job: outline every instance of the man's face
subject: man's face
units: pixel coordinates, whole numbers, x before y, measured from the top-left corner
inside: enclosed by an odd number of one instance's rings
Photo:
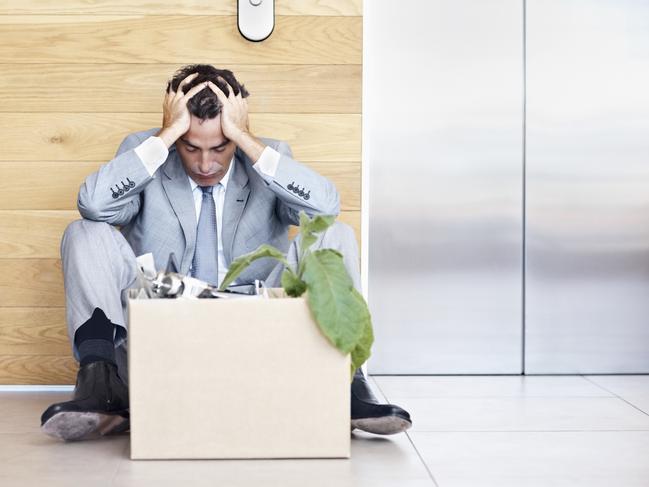
[[[192,115],[189,130],[176,141],[176,147],[186,172],[199,186],[212,186],[218,184],[228,170],[234,153],[236,149],[236,145],[224,136],[221,127],[221,114],[212,119],[202,120]]]

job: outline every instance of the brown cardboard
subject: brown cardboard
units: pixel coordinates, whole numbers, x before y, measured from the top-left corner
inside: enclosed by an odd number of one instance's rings
[[[313,320],[305,299],[274,297],[270,299],[129,299],[129,339],[128,348],[132,459],[303,458],[348,458],[350,454],[350,357],[342,354],[328,342]]]

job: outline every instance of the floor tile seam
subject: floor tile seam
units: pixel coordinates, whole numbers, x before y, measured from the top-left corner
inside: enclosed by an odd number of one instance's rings
[[[602,385],[599,384],[593,381],[588,377],[584,376],[581,376],[586,380],[605,391],[608,392],[617,398],[626,403],[643,414],[649,416],[649,412],[645,411],[637,406],[636,406],[623,397],[608,389]]]
[[[407,438],[428,475],[429,479],[433,482],[434,487],[439,487],[439,485],[435,479],[434,476],[423,458],[421,454],[418,450],[411,437],[409,435],[407,430],[405,433]],[[378,391],[383,397],[385,401],[389,403],[390,401],[388,397],[384,392],[379,383],[372,376],[373,384],[377,387]]]
[[[380,385],[377,381],[372,378],[373,384],[375,385],[379,392],[383,397],[386,402],[389,402],[389,400],[387,396],[384,392]]]
[[[613,429],[569,429],[547,430],[536,429],[526,430],[505,430],[501,429],[485,430],[442,429],[411,429],[405,434],[416,433],[414,434],[425,433],[507,433],[546,433],[583,432],[622,432],[626,433],[633,432],[649,432],[649,428],[634,428],[624,429],[617,428]],[[8,432],[0,431],[0,436],[11,437],[33,435],[38,434],[34,432]],[[129,460],[127,449],[124,453],[124,460]]]
[[[115,486],[118,477],[121,471],[122,466],[127,462],[131,461],[129,457],[130,440],[126,442],[123,449],[121,451],[122,456],[117,463],[116,468],[110,482],[109,486],[111,487]]]
[[[492,378],[504,379],[502,378],[519,379],[524,380],[528,378],[560,378],[596,376],[645,376],[649,378],[649,373],[627,374],[622,373],[602,374],[577,373],[559,374],[499,374],[495,373],[475,374],[384,374],[370,373],[369,376],[376,378],[391,380],[394,379],[451,379],[456,378],[464,380],[470,378],[482,378],[487,379]]]
[[[435,487],[440,487],[428,465],[419,451],[408,431],[405,434],[416,453],[419,459],[427,473],[430,479]]]
[[[422,430],[418,429],[409,431],[408,434],[427,434],[450,433],[608,433],[612,432],[623,433],[645,433],[649,432],[649,429],[635,428],[633,429],[587,429],[589,430],[579,429],[551,430]]]
[[[569,395],[565,396],[549,396],[551,395],[535,396],[477,396],[419,396],[395,395],[399,400],[410,399],[540,399],[614,399],[618,397],[613,394],[608,395],[586,396]],[[379,388],[381,387],[376,383]]]

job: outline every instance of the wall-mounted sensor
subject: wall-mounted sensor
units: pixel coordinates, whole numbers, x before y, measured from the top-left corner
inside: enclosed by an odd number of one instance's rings
[[[248,40],[257,42],[262,41],[269,37],[274,28],[274,0],[238,0],[238,6],[237,11],[238,15],[238,28],[242,36]]]

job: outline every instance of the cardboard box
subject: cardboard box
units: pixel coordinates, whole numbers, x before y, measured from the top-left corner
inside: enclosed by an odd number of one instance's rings
[[[350,357],[342,354],[328,342],[315,323],[304,298],[273,297],[269,299],[129,299],[129,339],[128,348],[132,459],[223,459],[246,458],[350,458]]]

